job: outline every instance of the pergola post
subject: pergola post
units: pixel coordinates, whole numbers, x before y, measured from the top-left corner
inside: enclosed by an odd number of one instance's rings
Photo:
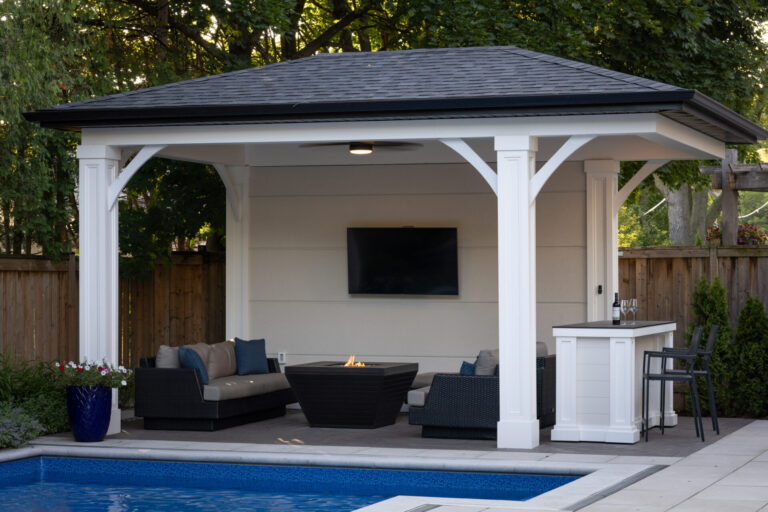
[[[81,360],[106,361],[112,364],[118,364],[118,216],[116,204],[113,208],[108,199],[109,186],[117,179],[121,157],[120,150],[114,147],[80,145],[76,151],[79,162],[79,356]],[[112,399],[112,414],[108,434],[120,433],[120,412],[117,401],[117,392],[115,388]]]
[[[219,173],[225,173],[227,189],[226,229],[227,239],[225,289],[226,296],[225,315],[225,336],[228,338],[249,336],[249,273],[250,257],[249,252],[250,230],[249,193],[250,181],[249,176],[250,168],[246,166],[226,166],[216,165]]]
[[[610,320],[614,293],[618,291],[618,210],[613,207],[618,190],[619,162],[614,160],[585,160],[584,165],[586,179],[587,279],[587,321]]]
[[[500,418],[497,429],[497,444],[499,448],[514,448],[531,449],[539,445],[539,422],[536,416],[535,344],[536,340],[536,271],[535,202],[530,201],[530,180],[535,172],[535,159],[538,138],[526,136],[496,136],[494,140],[498,163],[498,296],[499,319],[499,366]]]

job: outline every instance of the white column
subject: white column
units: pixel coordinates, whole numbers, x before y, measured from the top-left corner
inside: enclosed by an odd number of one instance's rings
[[[614,198],[618,192],[618,184],[619,162],[612,160],[586,160],[583,165],[586,176],[587,248],[587,321],[607,320],[611,318],[611,306],[613,302],[614,293],[618,291],[618,213],[613,209]],[[602,294],[598,293],[598,286],[602,286]]]
[[[236,187],[236,194],[227,196],[226,221],[226,235],[227,239],[225,289],[225,334],[227,339],[238,337],[245,338],[250,336],[249,327],[249,278],[250,218],[249,206],[250,202],[250,168],[246,166],[227,166],[221,169],[229,175],[231,186]],[[234,209],[229,197],[239,197],[239,210]]]
[[[109,185],[115,181],[118,175],[121,156],[120,150],[109,146],[78,146],[77,155],[79,162],[79,356],[81,360],[104,360],[113,364],[118,364],[118,217],[117,206],[110,208],[108,198]],[[117,401],[117,390],[113,390],[112,413],[108,434],[120,433],[120,412]]]
[[[500,390],[500,417],[497,430],[497,444],[499,448],[533,448],[539,445],[539,423],[536,416],[535,344],[536,340],[536,273],[535,204],[529,201],[529,182],[535,171],[536,138],[525,136],[496,136],[495,141],[498,163],[498,263]]]

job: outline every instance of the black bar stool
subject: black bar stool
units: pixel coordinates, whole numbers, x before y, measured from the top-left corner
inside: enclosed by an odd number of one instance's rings
[[[645,351],[643,362],[643,385],[642,396],[643,424],[646,442],[648,441],[649,419],[649,403],[650,381],[656,381],[660,383],[660,399],[661,406],[659,426],[662,433],[664,429],[665,384],[669,381],[676,382],[688,382],[690,391],[696,436],[705,441],[701,416],[701,412],[696,383],[695,366],[698,349],[702,334],[702,327],[695,327],[690,346],[686,351]],[[684,369],[676,370],[666,368],[668,360],[685,360]],[[655,359],[661,363],[658,373],[651,373],[651,364]]]

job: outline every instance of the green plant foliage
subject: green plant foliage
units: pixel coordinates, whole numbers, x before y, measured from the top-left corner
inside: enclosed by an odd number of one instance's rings
[[[74,156],[74,148],[80,138],[75,134],[41,128],[22,119],[23,112],[107,93],[114,90],[108,75],[100,72],[107,68],[103,53],[93,40],[94,34],[88,25],[88,18],[77,11],[79,2],[72,0],[1,0],[0,5],[0,252],[16,254],[32,253],[34,244],[40,246],[44,254],[58,260],[71,250],[76,234],[77,209],[74,192],[77,167]]]
[[[745,415],[760,417],[768,415],[768,350],[768,316],[761,301],[757,298],[749,297],[738,318],[731,359],[732,363],[731,374],[731,382],[733,413],[740,416]]]
[[[694,325],[703,326],[703,336],[702,343],[706,343],[706,338],[712,325],[719,325],[718,333],[716,338],[710,363],[710,370],[712,378],[715,397],[715,403],[720,415],[727,416],[733,409],[732,392],[729,387],[731,380],[730,376],[732,347],[732,331],[729,318],[726,291],[718,277],[714,278],[711,287],[703,276],[697,282],[694,290],[692,308],[694,319]],[[705,412],[709,410],[705,399],[706,385],[702,379],[698,384],[702,399],[702,408]]]
[[[40,362],[36,363],[18,359],[5,354],[0,354],[0,402],[4,403],[11,402],[37,419],[49,434],[69,430],[69,425],[66,410],[66,403],[65,386],[52,364]]]
[[[187,250],[191,241],[197,238],[203,228],[223,237],[225,229],[225,188],[215,170],[208,166],[162,159],[152,159],[130,181],[119,207],[120,224],[119,231],[121,254],[132,256],[121,261],[121,270],[126,276],[146,279],[150,277],[158,261],[171,266],[171,247],[175,244],[178,250]]]
[[[16,406],[11,402],[0,402],[0,449],[5,448],[17,448],[24,445],[29,441],[43,434],[45,430],[37,419],[23,408]]]

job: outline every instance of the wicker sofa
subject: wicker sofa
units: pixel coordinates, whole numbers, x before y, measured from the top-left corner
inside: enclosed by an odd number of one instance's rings
[[[293,391],[282,373],[276,359],[268,359],[269,374],[236,375],[214,379],[207,386],[202,384],[200,371],[196,368],[155,368],[155,357],[141,359],[141,366],[135,370],[136,391],[135,396],[135,415],[144,418],[144,428],[154,430],[198,430],[211,431],[284,415],[286,410],[285,406],[296,401]]]
[[[495,375],[475,375],[435,374],[422,406],[410,405],[409,410],[409,423],[413,425],[422,425],[422,437],[485,439],[496,439],[496,429],[499,418],[499,377]],[[555,355],[537,357],[537,414],[542,428],[553,425],[555,421],[555,378],[556,362]]]

